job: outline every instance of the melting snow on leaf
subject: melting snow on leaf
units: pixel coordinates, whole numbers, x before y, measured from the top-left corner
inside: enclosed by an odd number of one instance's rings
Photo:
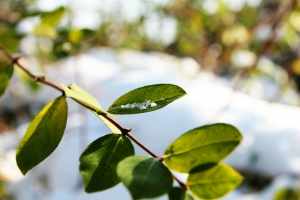
[[[132,109],[137,108],[141,110],[146,109],[149,107],[154,107],[158,105],[154,102],[151,102],[151,100],[146,100],[145,102],[141,103],[135,103],[131,104],[121,105],[121,108],[126,109]]]

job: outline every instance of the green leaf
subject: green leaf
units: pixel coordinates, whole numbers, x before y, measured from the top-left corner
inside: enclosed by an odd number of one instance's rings
[[[117,166],[117,174],[121,180],[129,190],[134,200],[135,199],[148,198],[152,198],[157,197],[166,193],[172,188],[173,178],[171,172],[161,163],[157,161],[153,158],[150,158],[146,156],[130,156],[120,162]]]
[[[66,9],[64,7],[60,7],[50,12],[47,12],[41,15],[41,21],[39,25],[35,27],[34,33],[37,35],[42,36],[53,38],[55,38],[57,34],[57,32],[55,28],[61,20],[65,13]]]
[[[73,43],[73,44],[77,44],[89,38],[90,38],[95,35],[95,31],[88,29],[74,29],[76,30],[71,30],[68,37],[69,41]]]
[[[183,172],[189,172],[192,170],[197,171],[198,169],[196,167],[202,168],[212,166],[220,161],[231,152],[241,142],[242,136],[238,130],[234,127],[229,124],[216,124],[199,127],[195,129],[189,131],[185,133],[175,140],[166,150],[164,154],[164,162],[168,168],[176,171]]]
[[[94,97],[78,86],[77,86],[74,84],[70,84],[68,87],[61,83],[61,85],[67,97],[69,97],[75,100],[76,101],[81,103],[94,110],[96,110],[92,112],[103,121],[113,133],[121,133],[121,131],[114,125],[109,121],[102,116],[96,113],[103,113],[115,118],[114,116],[104,111],[99,103]]]
[[[126,137],[120,134],[111,134],[101,137],[90,144],[85,150],[82,154],[80,158],[80,171],[83,178],[86,192],[90,193],[104,190],[112,187],[118,184],[120,181],[116,173],[116,167],[119,162],[123,159],[129,156],[134,155],[134,148],[130,140]]]
[[[82,89],[74,84],[70,84],[68,87],[61,83],[60,85],[61,85],[67,97],[69,97],[80,103],[81,103],[90,108],[94,110],[99,113],[106,113],[102,108],[95,98],[93,97]]]
[[[66,126],[67,118],[67,105],[65,97],[58,97],[46,105],[40,112],[33,120],[29,126],[18,147],[16,154],[16,158],[17,164],[19,168],[24,175],[32,168],[37,165],[50,155],[56,148],[60,142],[64,132]]]
[[[113,114],[136,114],[148,112],[156,110],[162,108],[185,95],[187,94],[183,89],[175,85],[169,84],[158,84],[156,85],[151,85],[138,88],[127,93],[118,98],[109,108],[108,111]]]
[[[41,23],[43,24],[47,24],[51,26],[55,26],[58,25],[64,15],[66,11],[67,10],[63,7],[60,7],[52,11],[43,13],[41,17]]]
[[[182,188],[178,187],[174,187],[169,193],[168,195],[169,199],[170,200],[194,200],[192,196],[191,196]]]
[[[0,84],[0,95],[1,97],[4,93],[9,83],[9,81],[13,73],[14,69],[15,68],[11,65],[4,62],[0,62],[0,81],[1,79]]]
[[[199,198],[206,199],[214,199],[219,198],[223,196],[227,193],[236,188],[242,181],[242,176],[230,167],[224,164],[218,164],[210,169],[190,174],[189,173],[188,179],[186,184],[195,196]]]

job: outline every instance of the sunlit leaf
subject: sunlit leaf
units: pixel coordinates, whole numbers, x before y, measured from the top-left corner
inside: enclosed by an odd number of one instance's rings
[[[79,43],[88,38],[94,35],[95,33],[95,31],[88,29],[74,29],[76,30],[71,30],[68,37],[70,42],[74,43],[75,44]]]
[[[195,173],[189,174],[188,179],[186,184],[195,196],[202,199],[214,199],[219,198],[223,196],[235,188],[240,184],[242,180],[242,176],[230,167],[224,164],[219,164],[207,170],[200,171]]]
[[[52,11],[44,13],[43,15],[42,13],[41,19],[41,23],[48,24],[52,26],[56,26],[60,22],[66,11],[67,10],[63,7],[60,7]]]
[[[197,170],[196,167],[203,168],[203,165],[208,166],[218,162],[222,160],[226,156],[241,142],[242,136],[238,130],[234,127],[230,125],[226,124],[214,124],[196,128],[185,133],[175,140],[166,150],[164,156],[164,162],[168,168],[176,171],[183,172],[189,172],[192,170]]]
[[[82,154],[80,158],[80,171],[82,175],[84,182],[86,192],[90,193],[104,190],[112,187],[121,182],[116,173],[116,167],[119,162],[123,159],[129,156],[134,155],[134,149],[132,145],[130,140],[124,136],[120,134],[110,134],[105,136],[101,137],[90,144],[85,150]]]
[[[55,28],[55,27],[52,26],[47,24],[41,24],[37,26],[36,26],[34,30],[34,34],[38,36],[48,37],[51,38],[55,38],[57,36],[57,32]]]
[[[109,108],[108,111],[113,114],[135,114],[148,112],[160,109],[160,108],[164,107],[172,102],[187,94],[183,89],[175,85],[169,84],[157,84],[155,85],[151,85],[138,88],[127,93],[118,98]]]
[[[17,149],[16,156],[17,165],[21,171],[24,175],[32,168],[37,165],[50,155],[56,148],[60,142],[64,132],[66,126],[67,118],[67,105],[65,97],[58,97],[46,105],[34,119],[29,126],[19,145]]]
[[[178,187],[174,187],[169,193],[168,195],[169,199],[170,200],[194,200],[194,198],[190,195],[182,188]]]
[[[35,27],[34,33],[39,36],[49,37],[52,38],[56,37],[57,33],[56,29],[55,28],[61,20],[65,13],[65,9],[64,7],[60,7],[50,12],[47,12],[41,15],[41,21],[39,25]]]
[[[130,192],[134,200],[135,199],[148,198],[152,198],[157,197],[166,193],[172,188],[173,179],[172,175],[168,169],[161,163],[157,161],[153,158],[150,158],[146,156],[130,156],[119,163],[117,167],[117,173],[122,182],[123,182]]]
[[[61,85],[67,97],[69,97],[75,100],[96,111],[100,113],[106,113],[101,107],[97,101],[90,95],[82,89],[77,86],[74,84],[69,85],[68,87],[61,83]]]
[[[9,83],[9,81],[13,73],[14,69],[14,67],[12,65],[8,64],[5,62],[0,61],[0,81],[1,79],[0,84],[0,95],[1,97],[4,93]]]
[[[296,30],[300,31],[300,21],[299,23],[300,19],[300,12],[295,10],[296,11],[291,12],[289,16],[289,20],[290,22]]]
[[[77,86],[74,84],[70,84],[68,87],[63,84],[61,84],[62,87],[65,92],[66,96],[71,98],[93,109],[94,110],[96,110],[92,112],[103,121],[113,133],[121,133],[121,131],[110,122],[102,116],[96,113],[103,113],[107,114],[112,117],[114,117],[114,116],[104,111],[98,101],[91,95],[81,88]]]

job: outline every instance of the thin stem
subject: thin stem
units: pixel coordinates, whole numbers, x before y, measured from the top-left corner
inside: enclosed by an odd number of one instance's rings
[[[121,125],[104,113],[100,113],[96,110],[92,108],[87,106],[80,102],[73,99],[74,100],[79,104],[84,107],[94,112],[97,112],[97,114],[102,116],[110,122],[120,130],[122,134],[128,137],[140,147],[148,153],[158,161],[162,163],[163,162],[163,158],[157,155],[147,148],[132,135],[130,134],[131,130],[123,127]],[[37,82],[47,85],[61,92],[65,95],[64,90],[62,89],[58,86],[50,82],[45,80],[45,77],[41,76],[36,76],[29,71],[21,65],[18,61],[19,57],[13,57],[4,47],[0,45],[0,51],[2,52],[11,60],[12,64],[15,64]],[[174,178],[179,184],[180,186],[186,190],[188,190],[187,189],[186,185],[182,182],[173,174],[172,174]]]
[[[187,190],[187,188],[186,184],[181,181],[173,174],[172,173],[173,177],[183,189]]]
[[[118,123],[114,120],[109,117],[109,116],[104,113],[100,113],[98,114],[102,116],[110,122],[119,129],[122,133],[123,135],[124,133],[124,131],[127,130],[129,130],[123,127]]]
[[[30,72],[19,63],[19,58],[21,57],[13,57],[4,47],[0,45],[0,51],[6,56],[10,59],[12,64],[15,64],[22,70],[31,77],[34,81],[42,83],[51,87],[59,91],[64,94],[64,91],[58,86],[46,80],[44,76],[37,76],[33,74]]]
[[[101,114],[102,116],[109,121],[115,125],[122,133],[122,134],[127,136],[128,137],[144,150],[148,153],[153,157],[157,159],[158,161],[162,162],[163,160],[163,158],[157,155],[150,150],[137,140],[134,136],[130,134],[131,129],[124,128],[119,124],[112,119],[108,116],[102,113]]]
[[[163,160],[163,158],[159,156],[158,156],[151,151],[142,144],[132,135],[128,132],[126,135],[133,141],[148,153],[153,157],[157,159],[157,161],[162,162]]]
[[[12,63],[14,59],[13,57],[4,47],[0,45],[0,51],[2,51],[11,61]]]

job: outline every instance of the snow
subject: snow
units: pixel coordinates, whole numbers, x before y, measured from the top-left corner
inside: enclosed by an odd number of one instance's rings
[[[223,198],[230,200],[270,199],[278,189],[291,185],[295,187],[298,183],[291,175],[300,175],[300,137],[299,130],[300,108],[271,103],[234,91],[223,83],[225,81],[206,72],[195,73],[194,67],[195,63],[163,54],[134,52],[129,51],[118,53],[109,49],[94,49],[84,54],[61,61],[57,66],[47,67],[47,78],[57,84],[61,82],[67,85],[74,83],[88,91],[98,99],[104,109],[109,107],[114,100],[131,90],[151,84],[165,83],[176,84],[184,89],[189,94],[158,111],[137,115],[117,116],[117,121],[124,126],[132,129],[132,134],[146,146],[159,155],[163,154],[166,147],[180,135],[194,128],[204,125],[218,122],[229,123],[237,127],[243,135],[244,139],[237,149],[223,161],[238,169],[246,169],[263,173],[276,178],[269,187],[259,193],[243,194],[237,189]],[[14,150],[25,131],[28,123],[20,125],[15,134],[0,134],[0,159],[2,154],[6,156],[6,160],[0,160],[0,173],[5,172],[10,180],[9,189],[16,195],[16,199],[29,200],[41,199],[74,200],[112,199],[121,200],[132,199],[124,186],[120,184],[112,189],[101,192],[90,194],[84,192],[78,168],[80,155],[88,144],[94,140],[110,132],[108,128],[92,113],[82,108],[72,100],[68,98],[69,116],[65,134],[58,148],[45,160],[38,166],[34,168],[24,177],[19,173],[14,161]],[[24,97],[28,103],[41,98],[45,104],[60,94],[48,87],[43,87],[41,93]],[[7,167],[1,166],[10,159],[11,174],[5,171]],[[148,155],[136,145],[135,150],[137,155]],[[0,99],[0,104],[7,102],[9,98]],[[168,199],[164,196],[156,199]],[[194,65],[187,70],[189,64]],[[183,174],[180,179],[186,179]]]
[[[136,102],[132,104],[121,105],[121,108],[124,109],[130,109],[139,108],[141,110],[147,109],[150,105],[150,107],[154,107],[158,105],[154,102],[151,102],[151,100],[145,100],[144,102],[140,103],[136,103]]]

